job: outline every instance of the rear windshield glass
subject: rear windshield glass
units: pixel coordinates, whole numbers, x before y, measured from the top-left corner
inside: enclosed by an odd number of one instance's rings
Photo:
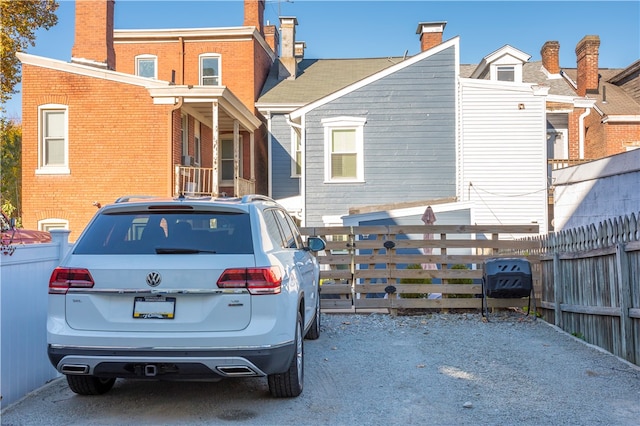
[[[97,217],[74,247],[74,254],[148,254],[195,253],[199,252],[221,254],[252,254],[253,250],[250,228],[249,213],[211,212],[154,212],[152,213],[129,213],[103,214]]]

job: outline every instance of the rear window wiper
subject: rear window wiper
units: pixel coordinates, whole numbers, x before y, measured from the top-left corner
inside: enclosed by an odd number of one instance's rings
[[[195,254],[202,253],[215,254],[218,252],[211,250],[204,250],[188,248],[155,248],[155,252],[158,254]]]

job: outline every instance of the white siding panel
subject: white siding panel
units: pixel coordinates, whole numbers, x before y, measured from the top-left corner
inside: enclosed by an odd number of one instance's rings
[[[489,82],[478,83],[461,80],[460,168],[459,195],[463,201],[471,201],[474,206],[474,219],[477,224],[521,224],[539,222],[541,233],[547,230],[545,101],[544,96],[534,96],[531,87],[515,84],[510,88],[501,83],[493,85]]]

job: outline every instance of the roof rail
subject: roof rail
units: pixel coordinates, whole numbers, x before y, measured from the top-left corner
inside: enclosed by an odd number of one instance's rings
[[[263,201],[274,202],[275,204],[275,200],[267,196],[258,194],[250,194],[242,197],[242,203],[247,203],[255,201]]]
[[[128,195],[126,196],[122,196],[115,200],[115,203],[119,203],[131,201],[135,199],[146,199],[157,198],[156,196],[146,195]]]

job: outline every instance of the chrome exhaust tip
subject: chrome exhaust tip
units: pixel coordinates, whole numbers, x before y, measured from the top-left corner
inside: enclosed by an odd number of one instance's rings
[[[60,369],[61,373],[65,374],[76,375],[81,375],[88,374],[90,369],[88,365],[68,364],[64,364]]]
[[[250,368],[246,366],[220,366],[216,368],[222,375],[231,377],[246,376],[256,376],[260,375]]]

